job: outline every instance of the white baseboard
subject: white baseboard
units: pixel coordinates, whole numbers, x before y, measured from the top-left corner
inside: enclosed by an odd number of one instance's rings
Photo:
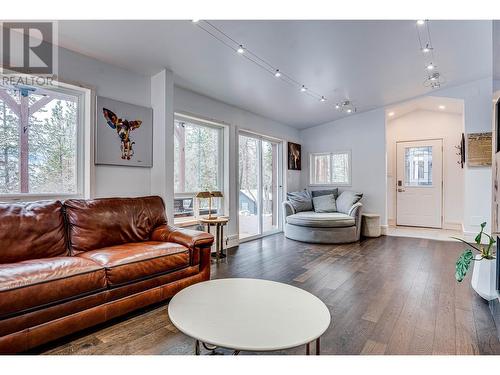
[[[387,235],[389,225],[382,225],[380,226],[381,230],[381,235]]]
[[[225,244],[226,248],[230,248],[235,247],[239,245],[239,235],[237,234],[232,234],[234,235],[230,235],[226,236],[225,240],[226,242]]]

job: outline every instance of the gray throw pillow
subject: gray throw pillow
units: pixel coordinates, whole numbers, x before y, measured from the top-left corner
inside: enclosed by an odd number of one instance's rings
[[[323,195],[315,197],[313,197],[313,201],[314,211],[318,213],[328,213],[335,212],[337,211],[336,202],[335,198],[333,194],[328,194],[330,195]]]
[[[336,201],[337,208],[338,212],[349,214],[349,212],[350,208],[362,198],[363,194],[351,191],[343,191],[338,197]]]
[[[312,199],[308,191],[302,191],[296,192],[287,193],[287,199],[293,207],[296,213],[304,211],[312,211],[313,209],[312,203]]]
[[[334,195],[335,200],[338,196],[338,188],[333,188],[335,189],[323,190],[314,190],[311,192],[313,198],[326,195]]]

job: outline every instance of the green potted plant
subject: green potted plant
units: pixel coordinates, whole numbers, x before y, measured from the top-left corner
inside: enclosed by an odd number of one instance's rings
[[[460,282],[464,279],[470,267],[472,261],[474,261],[474,265],[471,283],[474,290],[483,298],[487,300],[491,300],[499,296],[495,286],[496,280],[496,269],[494,249],[495,240],[491,235],[484,232],[484,229],[487,223],[485,222],[481,224],[481,229],[473,241],[476,243],[470,243],[462,239],[455,237],[451,237],[462,242],[470,246],[459,257],[456,263],[456,269],[455,276],[457,281]],[[483,237],[486,237],[487,241],[483,245]],[[473,249],[479,253],[474,255]]]

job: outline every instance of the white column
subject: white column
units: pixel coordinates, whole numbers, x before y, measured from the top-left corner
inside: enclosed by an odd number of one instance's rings
[[[168,221],[173,224],[174,177],[174,107],[173,103],[174,95],[174,83],[173,72],[165,69],[151,77],[151,103],[153,110],[153,166],[151,170],[151,194],[160,196],[164,199],[166,207]]]

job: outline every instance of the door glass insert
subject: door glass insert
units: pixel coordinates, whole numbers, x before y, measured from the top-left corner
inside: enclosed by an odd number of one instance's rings
[[[405,148],[405,186],[432,186],[432,146],[423,146],[419,147],[409,147]]]

